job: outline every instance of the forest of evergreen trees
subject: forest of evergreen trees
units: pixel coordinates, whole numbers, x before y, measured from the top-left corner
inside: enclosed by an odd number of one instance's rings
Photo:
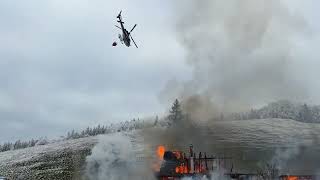
[[[156,118],[154,122],[150,121],[145,121],[138,119],[134,119],[130,121],[122,122],[118,124],[112,124],[108,126],[104,126],[99,125],[95,127],[92,128],[88,127],[85,129],[79,132],[77,132],[74,130],[71,131],[67,133],[66,139],[76,139],[85,137],[94,136],[102,134],[108,134],[118,132],[130,131],[144,128],[149,127],[153,127],[151,126],[155,125],[158,120],[156,116]]]
[[[252,109],[251,111],[242,113],[233,113],[231,116],[232,119],[237,120],[264,119],[271,118],[290,119],[302,122],[309,123],[320,123],[320,106],[312,106],[305,104],[300,104],[289,102],[291,101],[281,100],[283,101],[279,101],[271,103],[259,109]]]
[[[138,119],[133,119],[130,121],[123,122],[116,124],[112,124],[108,126],[104,126],[98,125],[97,126],[92,128],[88,127],[85,129],[79,132],[73,130],[67,133],[66,138],[65,136],[62,140],[76,139],[85,137],[94,136],[101,134],[106,134],[118,132],[128,131],[150,127],[157,125],[158,121],[158,118],[156,117],[155,121],[146,121]],[[13,143],[11,142],[7,142],[1,145],[0,146],[0,152],[4,152],[5,151],[21,149],[35,146],[48,144],[50,142],[45,138],[40,138],[42,139],[35,140],[33,139],[29,141],[23,141],[19,140]]]
[[[13,143],[11,142],[7,142],[1,145],[0,146],[0,152],[2,152],[12,150],[21,149],[29,147],[32,147],[38,145],[44,145],[48,143],[49,142],[45,139],[41,139],[43,138],[36,140],[33,139],[29,141],[25,141],[17,140],[17,141]]]

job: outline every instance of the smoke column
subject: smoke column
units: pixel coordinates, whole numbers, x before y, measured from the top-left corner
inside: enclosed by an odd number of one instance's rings
[[[189,81],[183,82],[175,80],[169,81],[160,94],[160,102],[172,102],[176,97],[182,101],[183,109],[188,115],[189,120],[180,125],[164,131],[154,132],[148,137],[153,141],[166,142],[180,147],[194,141],[200,149],[215,150],[216,146],[209,146],[205,144],[206,140],[214,143],[215,139],[208,140],[207,127],[210,127],[212,120],[217,118],[223,113],[245,111],[256,106],[263,105],[275,101],[285,99],[292,101],[305,101],[309,99],[310,91],[304,75],[305,67],[296,67],[297,62],[308,61],[309,56],[303,53],[300,44],[308,42],[311,37],[307,34],[311,31],[304,18],[290,9],[289,4],[282,0],[175,0],[176,32],[177,40],[184,49],[186,62],[192,68],[192,75]],[[275,156],[273,160],[289,163],[296,157],[304,157],[300,147],[294,148],[282,153],[270,152],[269,157]],[[266,152],[249,151],[245,149],[236,148],[231,150],[237,152],[236,156],[240,158],[242,154],[250,154],[256,157],[267,157]],[[232,128],[225,127],[225,134]],[[223,132],[222,128],[212,130]],[[226,142],[219,147],[227,146]],[[281,169],[286,164],[281,164]],[[240,143],[237,147],[242,147]]]
[[[86,178],[90,180],[126,180],[130,179],[135,180],[141,180],[142,177],[147,180],[153,180],[154,178],[152,171],[148,168],[147,163],[137,162],[136,153],[131,142],[129,136],[122,134],[113,134],[115,135],[101,136],[98,143],[92,150],[92,154],[86,158]]]
[[[160,99],[171,100],[176,97],[180,98],[186,103],[190,103],[189,109],[203,115],[207,111],[192,105],[195,101],[206,106],[209,102],[219,111],[239,111],[280,99],[303,100],[307,97],[307,89],[297,77],[297,72],[291,64],[298,60],[299,51],[298,43],[307,39],[308,26],[302,17],[290,12],[283,1],[275,0],[244,0],[238,1],[230,0],[226,1],[218,0],[189,0],[185,1],[179,0],[175,3],[177,19],[177,39],[186,52],[186,61],[193,70],[192,80],[185,82],[175,82],[171,81],[161,93]],[[204,119],[211,115],[204,115]],[[171,93],[178,92],[178,94]]]

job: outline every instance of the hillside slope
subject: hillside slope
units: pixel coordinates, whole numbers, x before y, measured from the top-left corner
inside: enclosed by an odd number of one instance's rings
[[[63,141],[50,144],[17,150],[5,152],[0,153],[0,175],[8,177],[12,179],[33,179],[31,180],[40,179],[79,179],[78,176],[81,176],[81,171],[83,167],[85,161],[85,157],[89,154],[92,148],[97,142],[97,137],[89,137],[80,139]]]
[[[238,167],[244,164],[251,164],[247,166],[248,169],[259,165],[259,160],[267,161],[274,157],[278,158],[288,173],[312,173],[315,169],[320,168],[318,164],[320,160],[319,152],[320,148],[320,124],[307,124],[291,120],[275,119],[260,119],[258,120],[251,120],[216,122],[211,126],[203,128],[202,135],[206,139],[192,139],[195,148],[200,147],[203,151],[227,154],[232,156],[235,160],[239,162]],[[63,141],[41,146],[18,150],[0,153],[0,174],[15,179],[80,179],[85,165],[85,157],[90,154],[91,150],[94,146],[99,141],[99,137],[88,137],[79,139]],[[135,141],[130,141],[135,145],[132,147],[138,147],[137,152],[151,152],[153,147],[157,146],[159,142],[145,146],[141,146],[136,144],[143,144],[145,138],[141,138],[140,133],[132,132],[132,137],[140,140]],[[186,142],[182,150],[186,149],[190,142]],[[159,143],[166,144],[165,140]],[[144,150],[140,147],[149,148]],[[304,164],[303,169],[300,164]]]

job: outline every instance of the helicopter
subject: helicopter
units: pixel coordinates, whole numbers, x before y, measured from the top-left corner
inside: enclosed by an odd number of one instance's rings
[[[137,49],[138,47],[135,42],[131,35],[131,33],[135,28],[137,25],[136,23],[130,31],[128,31],[126,30],[123,24],[125,23],[122,21],[122,17],[121,15],[122,11],[121,10],[117,17],[118,20],[116,21],[120,23],[120,27],[116,25],[114,25],[122,31],[122,35],[120,34],[118,35],[118,39],[119,38],[121,43],[127,45],[125,46],[130,47],[131,45],[131,39],[132,41],[136,47]],[[115,42],[111,45],[115,46],[118,44]]]

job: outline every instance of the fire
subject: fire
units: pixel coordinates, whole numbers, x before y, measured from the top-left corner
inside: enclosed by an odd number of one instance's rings
[[[152,165],[152,169],[156,172],[159,172],[160,171],[161,163],[162,163],[165,151],[165,147],[161,145],[157,147],[156,154],[158,159],[156,161],[156,158]]]
[[[288,176],[287,180],[298,180],[298,177],[296,176]]]
[[[160,177],[171,177],[172,175],[176,175],[187,176],[195,174],[209,174],[209,170],[213,170],[215,162],[219,161],[219,168],[220,166],[220,161],[221,159],[213,157],[214,156],[208,157],[205,153],[199,152],[199,153],[198,157],[197,154],[193,151],[193,147],[194,146],[190,145],[189,154],[187,154],[182,151],[175,150],[171,151],[167,151],[164,146],[158,146],[157,149],[156,153],[158,157],[158,162],[161,162],[161,164],[156,164],[160,166],[155,166],[158,171],[155,171],[161,173]],[[164,158],[165,153],[166,157]]]
[[[180,171],[180,167],[176,167],[175,170],[176,173],[179,173]]]
[[[176,173],[180,174],[184,174],[188,173],[188,169],[186,165],[182,164],[181,165],[176,167],[175,170]]]
[[[158,158],[162,160],[165,152],[165,147],[163,146],[158,146],[157,151]]]

